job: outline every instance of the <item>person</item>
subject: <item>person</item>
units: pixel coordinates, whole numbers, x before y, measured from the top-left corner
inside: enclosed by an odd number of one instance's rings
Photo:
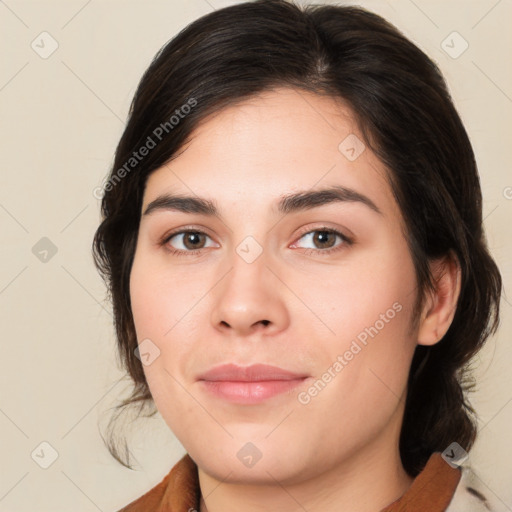
[[[488,504],[479,489],[468,486],[464,462],[476,436],[475,413],[466,395],[474,383],[467,364],[498,326],[501,275],[487,247],[482,221],[482,196],[474,152],[443,77],[435,63],[385,19],[358,6],[300,5],[284,0],[256,0],[219,9],[192,22],[158,52],[139,83],[102,197],[102,220],[93,239],[94,260],[111,293],[120,358],[134,384],[133,393],[119,408],[152,406],[161,416],[187,452],[157,486],[127,505],[122,511],[310,511],[487,510]],[[114,434],[108,441],[112,455],[129,468],[121,453]]]

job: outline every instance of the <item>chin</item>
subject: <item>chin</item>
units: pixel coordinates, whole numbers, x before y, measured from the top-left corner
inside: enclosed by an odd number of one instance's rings
[[[220,446],[216,441],[203,446],[185,447],[187,452],[200,468],[210,476],[220,481],[241,484],[270,484],[275,485],[276,480],[283,484],[291,485],[299,483],[309,478],[317,465],[300,448],[298,443],[295,450],[293,444],[288,444],[289,452],[284,451],[282,442],[274,443],[265,440],[252,442],[235,439],[230,439]]]

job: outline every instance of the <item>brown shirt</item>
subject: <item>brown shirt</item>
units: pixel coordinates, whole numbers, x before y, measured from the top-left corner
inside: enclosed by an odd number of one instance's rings
[[[402,497],[385,508],[380,512],[445,512],[453,496],[461,477],[461,471],[457,468],[453,468],[443,460],[440,453],[436,452],[432,454],[425,467]],[[142,496],[119,511],[120,512],[194,512],[199,511],[200,491],[197,466],[187,453],[171,470],[160,483]]]

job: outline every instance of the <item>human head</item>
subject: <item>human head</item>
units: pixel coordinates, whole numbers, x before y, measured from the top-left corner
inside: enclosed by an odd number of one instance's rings
[[[475,425],[463,389],[467,376],[463,369],[497,326],[501,278],[487,250],[482,227],[481,194],[477,169],[470,142],[441,75],[434,62],[381,17],[357,7],[311,6],[302,9],[282,0],[262,0],[221,9],[203,17],[183,30],[159,52],[140,82],[131,107],[129,120],[119,143],[102,206],[103,221],[96,234],[94,244],[96,263],[106,280],[112,297],[119,351],[124,366],[136,385],[129,403],[152,401],[141,361],[135,356],[137,341],[130,295],[130,277],[137,243],[145,186],[152,173],[179,155],[201,123],[222,112],[275,89],[286,87],[342,101],[353,112],[359,133],[366,146],[389,171],[388,183],[404,220],[404,235],[414,267],[417,289],[410,313],[413,330],[435,284],[430,263],[451,254],[460,265],[460,291],[456,311],[449,329],[438,343],[416,346],[410,369],[400,445],[401,460],[409,474],[416,475],[433,451],[442,451],[454,440],[468,450],[475,438]],[[120,177],[119,171],[133,156],[133,152],[146,145],[149,136],[156,140],[159,133],[162,139]]]

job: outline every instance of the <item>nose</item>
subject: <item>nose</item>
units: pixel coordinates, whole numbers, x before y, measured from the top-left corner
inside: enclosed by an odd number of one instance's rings
[[[289,321],[289,313],[285,301],[285,292],[286,288],[283,283],[278,277],[279,272],[276,268],[269,269],[269,261],[264,252],[253,262],[248,263],[235,252],[231,260],[232,266],[221,282],[211,291],[213,297],[213,304],[211,321],[214,328],[235,338],[249,336],[253,334],[273,335],[287,328]]]

